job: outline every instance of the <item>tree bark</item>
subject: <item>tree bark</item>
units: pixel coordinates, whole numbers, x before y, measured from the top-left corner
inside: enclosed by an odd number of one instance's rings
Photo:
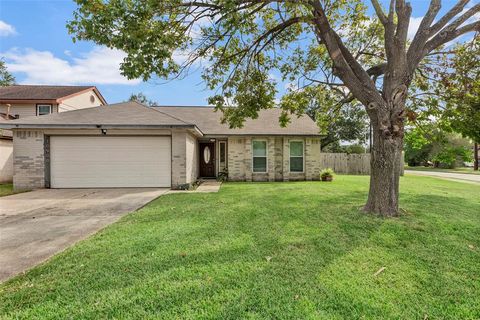
[[[374,124],[373,129],[373,146],[371,152],[371,163],[370,186],[368,198],[364,211],[377,214],[384,216],[397,216],[399,211],[399,185],[400,169],[403,146],[403,137],[386,137],[382,135],[380,130]]]
[[[474,170],[477,171],[479,170],[479,147],[477,141],[474,145]]]

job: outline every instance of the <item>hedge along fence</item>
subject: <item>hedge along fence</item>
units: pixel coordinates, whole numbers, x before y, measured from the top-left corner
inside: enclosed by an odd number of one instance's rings
[[[336,153],[320,153],[320,164],[322,169],[327,168],[332,168],[336,173],[343,174],[370,175],[370,153],[358,154]],[[403,175],[404,167],[404,161],[403,156],[401,160],[400,170],[401,175]]]

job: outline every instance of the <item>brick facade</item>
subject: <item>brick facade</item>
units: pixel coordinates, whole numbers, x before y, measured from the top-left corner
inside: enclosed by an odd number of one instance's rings
[[[257,137],[267,142],[267,173],[254,173],[252,169],[252,140],[257,138],[253,136],[229,136],[227,144],[228,178],[232,181],[282,181],[305,180],[318,180],[320,169],[320,141],[318,137],[283,137],[277,136]],[[48,187],[49,174],[48,169],[48,147],[44,148],[48,143],[48,131],[34,130],[14,130],[14,151],[13,155],[14,169],[14,190],[21,190],[41,188]],[[198,178],[198,139],[186,130],[172,128],[171,133],[172,160],[171,165],[171,174],[172,188],[186,188]],[[304,144],[304,172],[300,173],[290,172],[290,140],[302,140]],[[142,131],[136,134],[146,134]]]
[[[245,161],[245,139],[241,137],[228,137],[228,176],[229,180],[234,181],[245,181],[246,178],[245,173],[246,172],[245,163],[247,162],[249,166],[249,170],[251,173],[251,164],[249,161]]]
[[[39,188],[43,188],[45,185],[45,170],[44,135],[42,131],[25,130],[15,132],[13,142],[13,154],[14,176],[13,181],[15,190],[27,190]]]
[[[172,166],[172,188],[178,188],[187,183],[186,180],[186,132],[182,131],[172,130]]]
[[[229,181],[282,181],[305,180],[319,180],[320,166],[320,139],[316,137],[259,137],[259,139],[267,141],[267,173],[254,173],[252,169],[252,141],[256,137],[228,137],[228,159]],[[304,172],[300,173],[290,172],[290,140],[300,140],[304,142]]]

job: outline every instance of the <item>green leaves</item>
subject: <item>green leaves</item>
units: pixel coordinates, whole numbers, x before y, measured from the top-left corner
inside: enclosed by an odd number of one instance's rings
[[[78,7],[67,27],[74,40],[90,40],[102,45],[124,51],[127,55],[121,66],[121,73],[129,78],[140,78],[146,81],[152,78],[172,78],[184,75],[200,60],[204,69],[203,76],[207,88],[218,92],[208,100],[224,113],[224,120],[234,127],[240,127],[246,117],[256,117],[259,110],[274,107],[279,95],[284,93],[285,81],[297,81],[308,87],[313,83],[306,77],[322,78],[326,81],[336,81],[329,71],[332,64],[324,45],[319,45],[311,24],[313,8],[306,2],[285,2],[220,0],[187,2],[179,0],[92,0],[76,0]],[[358,0],[329,1],[325,8],[325,12],[337,28],[352,31],[345,35],[349,49],[358,50],[371,38],[368,44],[369,50],[376,51],[383,35],[372,28],[373,24],[366,14],[366,7]],[[287,124],[292,114],[300,115],[313,106],[308,96],[296,90],[289,90],[281,105],[284,111],[280,120],[283,125]],[[368,65],[373,62],[372,56],[365,56],[364,64]],[[280,75],[280,79],[272,77],[273,74]]]
[[[473,40],[460,44],[449,50],[443,51],[426,59],[417,73],[412,88],[415,93],[411,95],[410,108],[417,112],[421,121],[428,121],[435,118],[437,124],[447,131],[455,131],[475,141],[480,141],[480,65],[477,60],[480,55],[480,41],[477,37]]]
[[[78,0],[79,7],[74,13],[74,19],[68,23],[67,28],[74,36],[74,40],[92,40],[98,44],[122,50],[128,54],[121,66],[122,74],[129,78],[142,78],[145,82],[153,75],[164,78],[179,71],[179,67],[172,57],[174,51],[185,47],[191,38],[185,33],[185,27],[173,18],[182,11],[178,9],[172,10],[170,15],[160,15],[162,11],[174,6],[176,1],[161,1],[161,5],[156,1],[130,1],[114,0],[106,2],[98,0],[94,1],[88,1]]]
[[[13,75],[8,71],[4,61],[1,58],[0,60],[0,86],[5,86],[14,85],[15,83],[15,79]]]

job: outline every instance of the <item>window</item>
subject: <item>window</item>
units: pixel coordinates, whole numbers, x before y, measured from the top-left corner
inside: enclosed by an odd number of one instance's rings
[[[219,164],[219,171],[221,172],[225,171],[226,167],[226,142],[224,141],[220,141],[219,144],[219,159],[220,157]]]
[[[304,170],[304,152],[303,141],[291,141],[290,144],[290,172],[303,172]]]
[[[52,110],[52,105],[37,105],[37,115],[39,116],[43,115],[50,114]]]
[[[263,140],[253,140],[252,142],[253,156],[253,172],[267,172],[267,141]]]
[[[204,158],[204,162],[205,164],[209,164],[210,163],[211,153],[209,146],[205,146],[204,151],[204,155],[203,153]]]

